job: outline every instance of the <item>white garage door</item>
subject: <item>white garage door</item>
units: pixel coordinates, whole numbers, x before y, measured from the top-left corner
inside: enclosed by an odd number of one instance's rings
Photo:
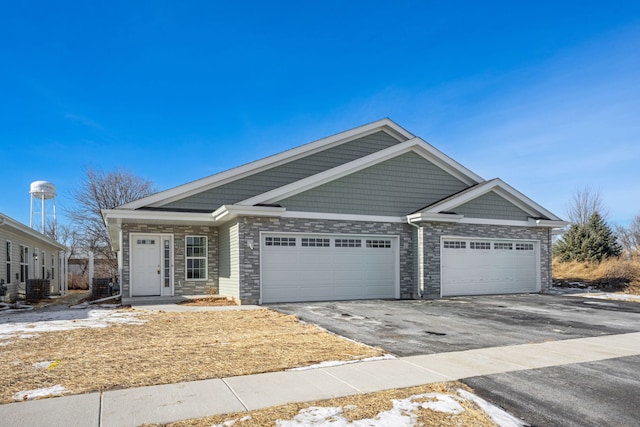
[[[451,238],[442,237],[441,242],[441,272],[442,276],[441,287],[442,296],[492,294],[536,292],[540,291],[538,271],[539,259],[539,241],[489,239]]]
[[[386,298],[399,298],[398,244],[398,237],[372,236],[297,234],[272,234],[262,233],[261,238],[261,266],[262,302],[286,302]]]

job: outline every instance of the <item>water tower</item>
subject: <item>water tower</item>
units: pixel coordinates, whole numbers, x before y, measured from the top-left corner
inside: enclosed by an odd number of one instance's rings
[[[46,181],[36,181],[31,183],[30,188],[31,202],[30,227],[39,231],[44,234],[46,234],[46,220],[47,216],[46,203],[49,199],[53,201],[53,217],[52,230],[52,235],[56,236],[57,229],[56,206],[56,189],[54,184]],[[34,223],[34,219],[39,213],[41,217],[41,227]],[[40,211],[37,213],[37,205],[40,204]],[[34,210],[34,200],[36,206],[36,210]]]

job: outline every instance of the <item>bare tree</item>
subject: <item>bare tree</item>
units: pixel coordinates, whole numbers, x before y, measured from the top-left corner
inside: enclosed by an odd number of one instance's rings
[[[631,222],[628,227],[616,226],[616,234],[625,252],[631,256],[636,256],[640,254],[640,213]]]
[[[108,232],[101,213],[102,209],[111,209],[149,195],[155,191],[152,182],[121,169],[111,172],[98,171],[91,168],[85,168],[86,176],[79,188],[72,194],[77,206],[67,212],[76,229],[80,247],[91,252],[108,262],[114,275],[117,271],[117,256],[111,249]]]
[[[570,202],[567,211],[567,215],[570,222],[579,226],[583,226],[587,223],[594,213],[598,213],[601,217],[605,218],[607,215],[602,199],[599,192],[593,190],[587,187],[576,190]]]

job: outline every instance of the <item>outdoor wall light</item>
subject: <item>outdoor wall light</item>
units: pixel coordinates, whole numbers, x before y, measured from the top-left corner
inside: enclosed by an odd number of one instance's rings
[[[36,261],[38,260],[38,256],[37,253],[34,252],[33,255],[34,260]]]

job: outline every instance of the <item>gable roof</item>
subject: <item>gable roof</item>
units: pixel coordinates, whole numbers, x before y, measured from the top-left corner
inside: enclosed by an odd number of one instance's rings
[[[220,186],[263,171],[319,152],[380,131],[385,132],[400,142],[404,142],[416,137],[386,117],[381,120],[351,129],[277,154],[216,174],[164,191],[157,193],[120,206],[116,209],[138,209],[148,207],[155,207],[188,197],[195,194]]]
[[[433,147],[418,137],[417,137],[350,162],[275,189],[241,201],[236,204],[245,205],[270,204],[306,191],[364,169],[410,152],[413,152],[431,162],[467,185],[474,185],[484,180],[482,178]]]
[[[430,220],[435,221],[440,220],[449,222],[461,220],[463,216],[455,213],[455,208],[461,206],[490,192],[494,192],[528,214],[532,225],[545,226],[561,227],[567,224],[554,214],[532,200],[517,190],[498,178],[497,178],[477,184],[430,205],[407,216],[413,222]]]
[[[38,240],[44,244],[50,245],[55,247],[61,250],[66,250],[65,246],[40,232],[23,224],[4,214],[0,212],[0,227],[6,227],[12,229],[13,231],[29,237]]]

